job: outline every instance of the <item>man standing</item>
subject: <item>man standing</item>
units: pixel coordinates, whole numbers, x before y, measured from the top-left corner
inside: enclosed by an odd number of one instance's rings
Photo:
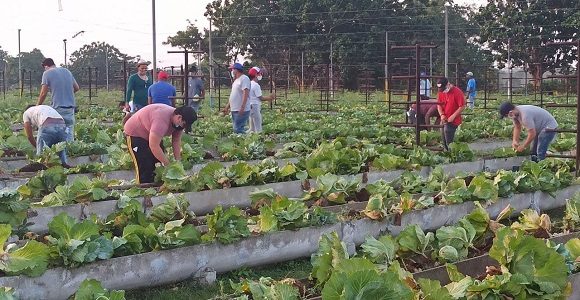
[[[473,76],[474,76],[472,72],[467,72],[466,75],[468,80],[467,85],[466,91],[468,95],[468,100],[469,106],[472,110],[475,106],[476,88],[476,82]]]
[[[59,113],[52,107],[45,105],[29,105],[23,114],[24,130],[27,137],[31,145],[36,148],[36,154],[40,155],[45,147],[50,147],[60,142],[65,142],[67,137],[65,121]],[[62,165],[67,168],[66,155],[65,150],[58,152]],[[37,138],[35,141],[33,134],[33,128],[38,128]]]
[[[141,60],[137,63],[137,73],[130,76],[127,83],[126,100],[126,109],[133,113],[137,111],[147,105],[148,99],[147,95],[148,89],[152,84],[152,78],[149,77],[147,73],[149,63],[145,61]],[[133,107],[131,108],[129,104],[133,100]]]
[[[66,140],[70,141],[74,140],[75,109],[76,105],[74,94],[80,89],[78,84],[70,71],[66,68],[56,67],[52,58],[45,58],[42,63],[44,70],[42,77],[40,93],[38,98],[37,105],[41,105],[43,104],[50,88],[51,96],[51,106],[55,109],[65,122],[66,128]]]
[[[197,112],[199,112],[201,101],[205,96],[204,84],[200,74],[198,74],[196,65],[192,65],[189,70],[188,87],[188,98],[187,103]]]
[[[442,131],[444,146],[446,150],[449,150],[449,145],[453,142],[455,133],[458,127],[462,122],[462,118],[461,114],[465,107],[465,103],[464,96],[461,90],[450,83],[446,77],[439,79],[437,86],[439,91],[437,99],[439,103],[437,109],[439,113],[443,127]]]
[[[550,144],[554,139],[557,133],[553,130],[557,128],[558,124],[553,116],[549,112],[542,108],[531,105],[521,105],[515,106],[509,102],[503,102],[499,108],[500,118],[508,117],[512,120],[514,125],[512,137],[512,147],[518,152],[523,152],[532,143],[531,152],[533,162],[544,160]],[[521,146],[519,140],[522,127],[526,128],[528,135]]]
[[[124,126],[124,132],[127,137],[128,150],[135,165],[136,177],[137,184],[154,182],[155,174],[155,164],[159,162],[163,165],[167,165],[170,162],[164,152],[162,141],[163,136],[171,136],[172,142],[173,153],[176,160],[181,160],[181,140],[182,132],[185,127],[185,132],[190,132],[192,124],[196,121],[197,117],[193,108],[186,106],[176,108],[163,104],[151,104],[141,109],[128,119]]]
[[[167,82],[170,76],[165,71],[161,71],[157,74],[158,82],[150,86],[148,90],[148,104],[165,104],[170,106],[175,107],[175,102],[176,90],[174,86]]]
[[[234,133],[242,134],[245,133],[245,127],[250,115],[250,104],[248,100],[251,83],[249,77],[243,74],[243,67],[240,63],[236,63],[230,66],[231,74],[234,80],[232,84],[232,89],[227,106],[223,110],[224,114],[227,114],[231,107],[231,111]]]
[[[429,79],[427,78],[421,78],[420,80],[420,91],[421,99],[423,100],[427,100],[430,98],[431,94],[431,83]],[[427,76],[426,75],[426,74],[423,70],[420,74],[421,77]]]

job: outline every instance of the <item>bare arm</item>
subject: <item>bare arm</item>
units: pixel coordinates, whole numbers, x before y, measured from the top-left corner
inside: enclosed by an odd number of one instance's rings
[[[243,91],[242,98],[242,102],[240,110],[240,113],[246,112],[245,111],[246,104],[249,96],[249,89],[244,89]]]
[[[465,105],[461,106],[452,114],[452,115],[447,118],[449,122],[453,122],[453,121],[457,116],[461,114],[461,112],[465,109]]]
[[[77,82],[75,81],[73,85],[73,92],[75,93],[79,91],[80,89],[80,88]]]
[[[172,136],[172,142],[173,154],[176,160],[181,160],[181,142],[182,130],[175,132],[174,133]]]
[[[527,130],[528,132],[528,134],[525,140],[523,145],[522,146],[524,149],[528,147],[533,141],[536,138],[537,134],[535,127]]]
[[[44,84],[42,86],[41,84],[41,89],[39,95],[37,103],[37,105],[42,105],[45,100],[48,93],[48,86]]]
[[[163,137],[159,135],[152,132],[150,132],[149,137],[149,146],[153,155],[163,164],[161,165],[165,165],[169,164],[169,162],[166,156],[163,152],[160,146],[161,141]]]
[[[521,124],[518,122],[514,122],[514,126],[512,136],[512,146],[513,148],[517,148],[519,145],[519,140],[521,132]]]
[[[34,138],[33,133],[32,126],[30,122],[25,122],[24,125],[24,130],[29,142],[30,142],[33,147],[36,147],[36,141]]]

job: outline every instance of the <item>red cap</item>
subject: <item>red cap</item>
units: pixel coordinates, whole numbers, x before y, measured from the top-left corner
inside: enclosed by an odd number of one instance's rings
[[[258,75],[259,74],[261,74],[261,72],[260,68],[256,67],[254,67],[250,69],[248,73],[250,76],[254,76],[254,77]]]
[[[169,79],[169,77],[168,73],[164,71],[160,71],[157,76],[158,79],[161,80],[165,80]]]

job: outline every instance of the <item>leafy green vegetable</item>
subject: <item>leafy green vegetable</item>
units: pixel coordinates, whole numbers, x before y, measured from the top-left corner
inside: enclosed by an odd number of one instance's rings
[[[5,224],[9,224],[14,227],[23,226],[27,217],[27,213],[30,203],[26,200],[21,199],[17,191],[9,189],[0,189],[0,223]]]
[[[364,257],[376,264],[380,264],[388,266],[391,262],[395,260],[397,251],[398,245],[392,236],[388,235],[382,235],[378,240],[371,236],[367,237],[364,242],[361,246]]]
[[[91,262],[100,259],[107,259],[112,257],[113,253],[113,246],[111,240],[99,234],[99,226],[89,219],[79,222],[74,219],[63,212],[55,217],[49,222],[48,227],[50,236],[45,237],[56,249],[65,266],[77,266],[83,263]]]
[[[379,273],[376,267],[368,260],[361,258],[353,258],[339,262],[331,276],[324,286],[322,293],[322,298],[331,300],[346,299],[385,299],[410,300],[414,298],[412,290],[400,279],[396,273],[392,272]]]
[[[206,242],[216,240],[221,243],[226,244],[234,242],[243,237],[247,237],[250,233],[247,224],[247,220],[242,211],[236,207],[229,207],[225,212],[220,204],[213,209],[213,214],[207,216],[207,223],[208,229],[207,233],[202,236],[202,240]]]
[[[449,292],[446,288],[442,287],[439,281],[422,278],[419,278],[418,281],[422,295],[424,300],[453,300]]]
[[[184,219],[189,222],[195,218],[195,216],[192,212],[188,210],[190,204],[183,194],[176,195],[172,194],[168,194],[164,202],[154,207],[151,211],[150,217],[152,221],[161,223],[165,223],[171,221],[180,219]]]
[[[235,284],[230,281],[231,286],[235,290],[237,294],[251,295],[253,299],[270,299],[289,300],[300,299],[300,295],[297,287],[293,286],[291,281],[287,279],[280,281],[275,281],[269,277],[261,277],[258,281],[248,280],[246,279],[238,284]]]
[[[427,254],[433,250],[433,244],[435,237],[433,233],[429,231],[426,235],[423,231],[417,224],[408,226],[397,236],[397,242],[399,245],[399,250],[401,253],[412,252],[427,257]]]
[[[31,240],[26,243],[23,247],[17,248],[15,244],[9,244],[5,249],[4,247],[0,248],[0,270],[9,275],[18,275],[23,274],[31,277],[35,277],[39,276],[45,272],[47,268],[48,262],[49,251],[47,246],[37,241]],[[10,236],[12,228],[9,224],[0,224],[0,245],[4,245]]]
[[[319,246],[316,252],[311,255],[312,271],[310,277],[316,279],[317,285],[321,286],[329,279],[333,271],[341,261],[348,259],[349,257],[345,244],[341,242],[336,233],[332,232],[333,233],[322,235],[319,242]]]
[[[80,285],[76,293],[75,292],[74,300],[95,300],[99,299],[118,300],[125,300],[125,291],[121,290],[117,290],[109,291],[102,287],[101,283],[97,280],[93,279],[85,279]]]
[[[308,209],[304,203],[300,201],[289,200],[287,197],[279,196],[271,202],[270,206],[262,206],[260,209],[259,221],[260,227],[260,231],[265,232],[280,230],[293,229],[303,227],[305,224],[305,214]]]
[[[567,200],[566,204],[565,215],[563,220],[565,228],[571,231],[576,231],[580,226],[580,192],[577,192],[572,198]]]

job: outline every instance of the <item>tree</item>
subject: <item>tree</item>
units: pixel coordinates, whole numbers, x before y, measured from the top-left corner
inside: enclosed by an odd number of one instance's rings
[[[109,78],[109,82],[119,81],[115,77],[119,76],[123,67],[123,60],[127,60],[129,66],[132,66],[133,61],[135,58],[121,52],[114,46],[104,42],[91,42],[93,43],[84,45],[78,50],[73,52],[70,56],[70,61],[69,68],[72,73],[79,84],[88,84],[88,67],[97,68],[98,72],[98,85],[103,86],[106,82],[106,76],[105,72],[107,68],[107,63],[108,61]],[[95,83],[95,73],[92,73],[92,79]]]
[[[41,64],[45,57],[39,49],[35,48],[29,52],[21,52],[21,66],[22,70],[26,72],[23,79],[27,85],[29,80],[32,80],[32,86],[36,88],[41,85],[42,72],[43,74],[44,70]],[[8,56],[6,60],[6,70],[7,74],[6,77],[7,83],[11,84],[15,84],[19,82],[18,67],[18,57],[14,57]]]
[[[538,63],[542,63],[544,70],[554,71],[559,68],[569,70],[576,55],[565,47],[554,46],[544,47],[549,42],[571,41],[579,38],[578,26],[580,22],[580,3],[576,0],[560,0],[556,1],[544,0],[526,0],[522,1],[506,0],[489,0],[487,5],[480,8],[475,18],[481,28],[481,32],[476,38],[477,43],[493,51],[495,58],[503,67],[507,61],[508,53],[508,42],[513,66],[522,66],[531,72],[537,84],[542,75]]]

